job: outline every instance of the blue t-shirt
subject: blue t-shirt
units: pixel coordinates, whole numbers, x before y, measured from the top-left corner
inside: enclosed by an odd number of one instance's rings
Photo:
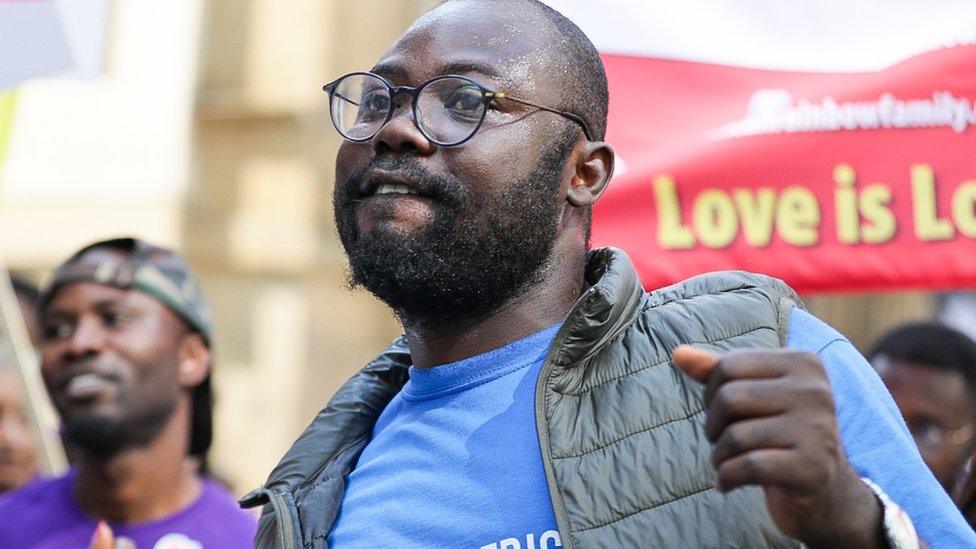
[[[340,512],[329,540],[331,547],[469,547],[477,549],[547,549],[561,547],[540,454],[534,414],[534,391],[541,364],[559,326],[555,326],[495,350],[451,364],[424,370],[411,369],[409,381],[379,417],[370,441],[349,477]],[[925,466],[898,411],[877,375],[852,345],[831,327],[798,308],[792,313],[787,346],[819,355],[825,365],[835,397],[840,434],[848,459],[858,473],[873,480],[909,513],[923,539],[933,547],[976,547],[976,537]]]
[[[551,341],[558,329],[557,325],[495,350],[448,365],[427,369],[410,368],[410,379],[378,418],[372,438],[349,477],[337,521],[328,539],[330,547],[443,547],[470,548],[493,547],[550,549],[561,546],[545,477],[534,419],[535,382]]]

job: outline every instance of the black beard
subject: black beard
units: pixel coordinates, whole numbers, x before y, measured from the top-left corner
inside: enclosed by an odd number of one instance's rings
[[[474,205],[464,183],[429,173],[406,156],[378,156],[364,169],[347,177],[334,193],[334,207],[339,235],[350,261],[350,283],[352,287],[362,286],[392,308],[405,326],[433,329],[459,327],[490,315],[526,289],[542,280],[555,242],[562,204],[557,198],[564,161],[575,142],[575,132],[565,132],[539,159],[535,170],[526,177],[514,183],[494,203]],[[382,227],[360,234],[355,219],[356,202],[350,192],[368,170],[378,165],[400,173],[419,184],[435,204],[434,217],[429,226],[412,236]]]
[[[159,403],[155,408],[143,411],[139,417],[121,418],[85,412],[74,413],[64,420],[62,433],[67,443],[97,456],[112,456],[126,449],[146,446],[155,439],[172,416],[176,407],[176,400],[164,403]]]

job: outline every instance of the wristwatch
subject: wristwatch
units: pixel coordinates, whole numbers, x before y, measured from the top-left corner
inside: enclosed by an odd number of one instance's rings
[[[919,549],[920,543],[914,526],[910,518],[905,511],[892,500],[877,484],[866,478],[862,477],[862,481],[871,489],[882,506],[883,520],[883,529],[888,545],[891,549]]]

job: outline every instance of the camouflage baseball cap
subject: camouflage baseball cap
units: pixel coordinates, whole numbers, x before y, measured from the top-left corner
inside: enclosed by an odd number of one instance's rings
[[[135,238],[119,238],[93,243],[79,250],[56,269],[51,281],[44,290],[38,303],[38,310],[42,315],[49,301],[60,288],[68,284],[79,282],[91,282],[127,290],[134,289],[144,292],[158,299],[202,335],[209,346],[211,340],[213,320],[211,311],[190,268],[179,254]],[[91,253],[97,250],[117,251],[122,255]]]

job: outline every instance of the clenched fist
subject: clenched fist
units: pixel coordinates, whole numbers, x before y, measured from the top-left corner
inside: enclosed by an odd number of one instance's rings
[[[760,485],[764,490],[767,507],[776,525],[786,534],[814,547],[885,547],[880,504],[847,461],[840,441],[832,392],[823,365],[814,354],[787,350],[760,350],[736,351],[721,356],[692,346],[679,346],[673,353],[674,365],[705,386],[706,433],[713,446],[713,463],[717,472],[717,489],[727,492],[743,485]]]

